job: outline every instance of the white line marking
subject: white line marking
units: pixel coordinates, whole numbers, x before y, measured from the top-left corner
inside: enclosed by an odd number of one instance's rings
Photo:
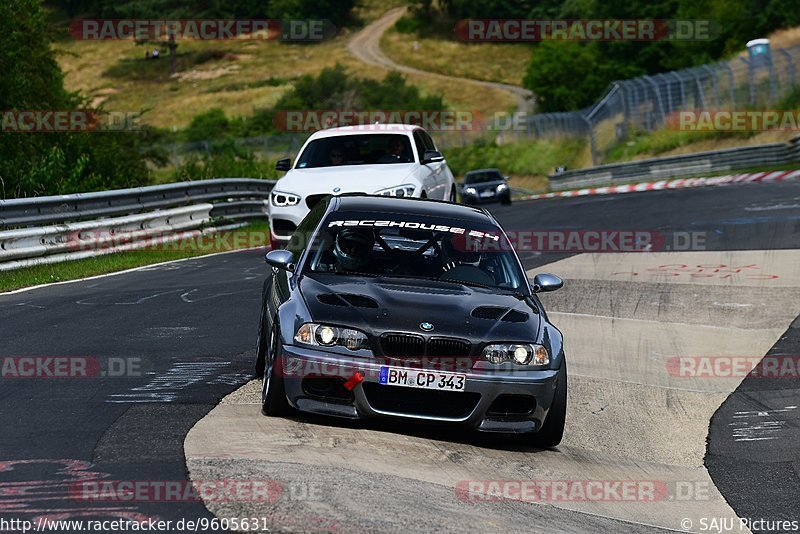
[[[149,264],[134,268],[82,278],[57,282],[47,283],[0,293],[0,298],[8,295],[12,295],[43,288],[88,281],[114,276],[127,274],[159,266],[167,265],[194,260],[198,260],[219,255],[236,253],[261,249],[265,249],[263,246],[255,247],[220,252],[163,262]]]

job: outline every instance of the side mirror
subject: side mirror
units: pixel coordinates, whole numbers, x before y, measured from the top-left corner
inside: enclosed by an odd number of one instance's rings
[[[444,161],[444,157],[439,151],[433,150],[425,150],[421,163],[425,164]]]
[[[536,275],[532,281],[533,291],[534,293],[555,291],[563,287],[564,283],[560,277],[549,273],[541,273]]]
[[[510,180],[512,177],[507,175],[502,178],[506,181]]]
[[[277,250],[272,250],[265,255],[265,260],[268,265],[286,271],[293,272],[295,268],[293,253],[284,249],[279,249]]]
[[[289,158],[283,158],[285,159],[278,160],[275,165],[275,169],[278,171],[283,171],[285,172],[290,170],[291,168],[291,159]]]

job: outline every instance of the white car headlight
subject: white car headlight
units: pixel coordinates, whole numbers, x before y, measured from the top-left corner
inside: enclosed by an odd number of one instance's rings
[[[413,184],[406,184],[380,190],[375,192],[375,195],[389,196],[400,197],[412,197],[416,188]]]
[[[525,344],[506,343],[489,345],[484,349],[482,357],[491,363],[499,365],[508,361],[523,365],[539,366],[548,365],[550,361],[549,353],[544,346],[536,344]]]
[[[340,346],[354,351],[362,349],[369,349],[368,340],[366,334],[358,330],[314,323],[304,323],[297,331],[294,337],[295,342],[307,345],[327,347]]]
[[[273,191],[271,194],[271,202],[273,206],[281,207],[292,206],[296,205],[301,201],[301,197],[290,193],[286,193],[277,191]]]
[[[508,189],[508,185],[506,184],[499,184],[496,189],[497,192],[499,193],[504,191]]]
[[[473,195],[477,194],[477,190],[473,187],[468,187],[463,191],[467,194],[469,194]]]

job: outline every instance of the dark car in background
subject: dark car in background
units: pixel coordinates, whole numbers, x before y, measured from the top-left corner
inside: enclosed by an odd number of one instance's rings
[[[491,202],[499,202],[505,205],[511,204],[511,191],[507,183],[508,177],[502,175],[498,169],[480,169],[467,172],[460,184],[458,186],[461,202],[467,204],[475,204]]]

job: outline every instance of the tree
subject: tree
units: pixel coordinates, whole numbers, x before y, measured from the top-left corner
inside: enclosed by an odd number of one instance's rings
[[[148,182],[147,161],[163,163],[163,155],[147,149],[157,134],[150,129],[135,133],[23,133],[0,130],[0,193],[4,198],[77,192],[104,188],[142,185]],[[49,46],[51,36],[38,0],[15,0],[11,2],[0,2],[0,68],[4,74],[0,78],[0,111],[36,111],[82,109],[89,107],[84,99],[65,90],[62,73]]]
[[[539,112],[547,112],[579,109],[593,103],[601,94],[608,82],[608,75],[604,69],[604,64],[594,43],[584,44],[571,41],[545,41],[538,46],[530,61],[523,81],[525,85],[535,93]]]

